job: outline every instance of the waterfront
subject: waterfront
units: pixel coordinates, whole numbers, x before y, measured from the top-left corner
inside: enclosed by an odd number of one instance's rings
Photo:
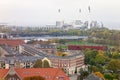
[[[16,37],[13,39],[18,39],[31,40],[35,40],[33,39],[39,40],[46,39],[44,40],[53,39],[85,39],[89,37],[87,36],[46,36],[38,37],[32,36],[34,37]]]

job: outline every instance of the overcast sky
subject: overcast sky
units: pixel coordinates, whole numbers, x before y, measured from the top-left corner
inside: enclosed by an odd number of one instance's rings
[[[55,24],[55,21],[59,20],[63,20],[67,22],[70,22],[77,19],[81,19],[82,21],[91,20],[95,20],[101,22],[103,22],[105,26],[109,28],[113,28],[120,29],[120,0],[0,0],[0,23],[6,23],[14,25],[40,25],[51,24]],[[91,7],[91,14],[88,13],[88,8],[89,4]],[[58,14],[58,9],[61,9],[61,12],[59,13]],[[79,13],[79,9],[81,9],[81,13]]]

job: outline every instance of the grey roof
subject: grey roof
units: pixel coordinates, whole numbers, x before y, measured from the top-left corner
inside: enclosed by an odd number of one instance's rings
[[[13,55],[14,54],[14,50],[10,47],[7,45],[0,45],[8,54],[9,52],[9,55]]]
[[[44,51],[43,53],[42,51],[35,48],[31,46],[24,44],[20,46],[23,46],[25,50],[33,54],[33,55],[36,54],[42,57],[47,57],[47,55]]]
[[[1,57],[0,58],[0,62],[10,63],[13,64],[14,62],[14,61],[27,62],[27,61],[30,62],[28,61],[33,62],[39,59],[43,59],[40,57],[28,56],[15,56],[13,57],[3,57],[5,58]]]
[[[76,53],[68,56],[62,57],[61,57],[54,55],[50,54],[50,55],[46,53],[34,48],[34,47],[27,45],[21,45],[23,46],[25,50],[29,51],[29,52],[34,54],[34,53],[40,56],[26,56],[23,54],[15,54],[11,56],[11,54],[9,57],[9,55],[5,57],[0,57],[0,62],[11,63],[12,65],[14,61],[27,62],[27,61],[30,62],[28,61],[32,62],[36,61],[36,60],[45,58],[46,56],[49,60],[49,58],[60,59],[64,59],[62,60],[67,59],[76,58],[78,56],[85,56],[81,53]]]
[[[20,45],[24,47],[24,49],[31,53],[33,53],[39,55],[39,56],[45,58],[43,57],[51,58],[64,59],[68,59],[73,58],[79,56],[84,56],[82,52],[81,53],[77,53],[70,55],[62,57],[56,56],[58,55],[49,54],[45,52],[42,52],[42,51],[35,48],[29,45],[23,44],[24,45]]]
[[[103,80],[97,76],[96,77],[93,73],[89,75],[85,80]]]

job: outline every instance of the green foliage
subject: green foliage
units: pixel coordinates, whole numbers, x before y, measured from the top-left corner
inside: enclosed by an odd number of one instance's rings
[[[35,68],[42,68],[42,60],[37,60],[33,66]]]
[[[108,80],[113,80],[113,75],[109,73],[105,73],[107,74],[104,74],[105,79]]]
[[[92,65],[96,65],[95,59],[93,58],[90,59],[90,64]]]
[[[50,65],[48,61],[46,60],[44,60],[43,63],[43,67],[46,68],[50,68]]]
[[[33,76],[29,77],[26,77],[22,80],[45,80],[45,78],[40,76]]]
[[[105,45],[105,44],[108,45],[115,45],[119,46],[120,44],[119,45],[120,41],[119,39],[120,37],[120,33],[119,35],[120,31],[116,30],[100,29],[91,29],[90,34],[91,36],[97,38],[95,39],[90,39],[87,41],[94,43],[102,44]]]
[[[114,51],[112,54],[112,58],[116,59],[120,59],[120,55],[118,51]]]
[[[88,70],[90,73],[93,72],[98,72],[100,70],[95,66],[90,66],[89,65]]]
[[[95,72],[94,74],[99,77],[103,80],[105,80],[104,75],[103,74],[99,72]]]
[[[120,70],[120,60],[114,59],[110,61],[108,65],[108,69],[113,71],[116,72],[118,70]]]
[[[106,80],[120,80],[120,74],[110,73],[105,73],[104,76]]]
[[[88,71],[84,71],[82,67],[79,72],[80,74],[80,76],[78,77],[85,78],[89,75],[89,72]]]
[[[113,77],[115,80],[120,80],[120,74],[119,73],[117,74],[118,73],[115,74],[114,72]]]
[[[98,52],[99,51],[95,50],[86,49],[85,52],[85,62],[86,64],[95,65],[95,58],[98,53]]]
[[[96,63],[99,64],[105,64],[105,59],[104,55],[100,54],[97,54],[95,58]]]
[[[37,60],[34,65],[33,67],[36,68],[50,68],[50,65],[48,61],[46,60],[45,59],[42,63],[42,60]]]
[[[61,57],[63,57],[67,56],[67,53],[63,52],[57,52],[57,55]]]
[[[65,39],[61,39],[57,41],[61,44],[65,44],[66,42],[66,40]]]

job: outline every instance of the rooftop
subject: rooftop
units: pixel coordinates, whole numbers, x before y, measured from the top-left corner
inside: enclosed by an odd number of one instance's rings
[[[13,74],[17,74],[20,78],[21,79],[22,79],[26,77],[35,76],[41,76],[46,78],[46,80],[69,80],[69,79],[66,75],[62,70],[61,68],[31,68],[27,69],[23,68],[19,69],[21,68],[17,69],[12,68],[10,69],[0,69],[0,76],[1,78],[5,77],[8,72],[9,74],[11,69],[13,72],[13,69],[15,73]]]
[[[24,42],[22,39],[1,39],[0,37],[0,44],[3,44],[1,45],[5,44],[10,45],[8,46],[14,47],[18,46],[25,43]]]

